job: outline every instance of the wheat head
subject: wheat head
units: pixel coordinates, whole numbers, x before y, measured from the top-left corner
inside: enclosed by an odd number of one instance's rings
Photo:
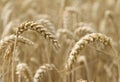
[[[85,46],[91,43],[98,42],[99,43],[103,43],[104,46],[112,46],[112,44],[110,38],[103,34],[99,33],[93,33],[89,34],[85,36],[82,38],[77,42],[76,43],[72,49],[69,55],[67,62],[65,66],[65,69],[69,70],[72,69],[72,65],[76,62],[77,58],[81,51],[82,50],[86,47]]]
[[[34,76],[34,82],[39,82],[43,77],[47,71],[50,71],[55,69],[55,65],[53,64],[46,64],[41,66],[40,66],[38,70],[36,72]]]
[[[57,40],[54,35],[50,32],[49,32],[47,28],[46,28],[42,25],[34,22],[32,21],[28,22],[26,22],[21,24],[18,28],[17,32],[17,36],[21,35],[22,33],[28,30],[33,30],[39,33],[45,37],[46,38],[47,38],[52,41],[53,45],[58,48],[59,46],[59,44]]]

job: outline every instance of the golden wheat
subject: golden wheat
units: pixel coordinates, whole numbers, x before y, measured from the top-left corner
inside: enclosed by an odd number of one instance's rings
[[[36,72],[34,76],[34,82],[38,82],[42,79],[46,72],[47,74],[47,71],[50,71],[55,69],[55,68],[54,64],[47,64],[40,66],[38,70]]]
[[[47,28],[46,28],[42,25],[35,23],[31,21],[30,22],[26,22],[22,24],[18,27],[17,34],[17,36],[21,35],[24,31],[31,30],[33,30],[39,33],[45,37],[46,38],[47,38],[52,41],[52,42],[55,47],[59,47],[59,44],[55,37],[52,33],[47,30]]]
[[[27,64],[23,63],[19,63],[16,67],[16,73],[19,77],[20,80],[22,76],[26,79],[26,82],[28,82],[32,81],[32,76],[31,71],[28,66]]]
[[[93,27],[88,24],[84,23],[80,23],[80,25],[79,23],[77,27],[79,28],[76,28],[74,32],[74,36],[77,40],[87,34],[93,33],[97,32],[93,29],[95,28],[91,28]]]
[[[120,78],[120,66],[119,62],[120,60],[119,56],[120,50],[120,23],[119,25],[120,17],[120,0],[33,0],[0,0],[0,61],[0,82],[43,82],[41,81],[48,82],[93,82],[91,81],[98,82],[119,82]]]
[[[4,38],[1,40],[0,41],[0,50],[2,50],[11,43],[14,43],[16,37],[17,36],[13,34],[13,35],[8,36]],[[25,43],[23,44],[33,45],[34,43],[30,40],[21,36],[18,38],[18,42]]]
[[[85,46],[91,43],[98,42],[98,43],[102,43],[106,46],[112,46],[110,38],[100,33],[91,33],[93,34],[89,34],[80,39],[74,46],[71,51],[69,55],[69,57],[65,66],[66,69],[71,69],[73,64],[76,62],[77,57],[80,53],[80,51],[84,49]]]
[[[11,55],[13,51],[13,43],[10,43],[5,51],[5,53],[3,57],[5,61],[10,59],[11,57]]]

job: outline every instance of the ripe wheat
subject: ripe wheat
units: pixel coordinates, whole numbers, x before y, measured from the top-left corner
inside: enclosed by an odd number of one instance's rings
[[[65,66],[65,69],[69,70],[72,69],[72,65],[75,63],[77,58],[81,51],[82,50],[86,47],[85,46],[91,43],[98,42],[98,43],[102,43],[106,46],[112,46],[110,38],[100,33],[91,33],[93,34],[89,34],[80,39],[74,46],[71,51],[68,58],[67,62]]]
[[[55,47],[59,47],[59,44],[57,40],[53,34],[47,30],[47,28],[42,25],[35,23],[32,21],[28,22],[26,22],[22,24],[18,27],[17,34],[17,36],[21,35],[24,31],[31,30],[33,30],[39,33],[45,37],[46,38],[47,38],[52,41],[52,42]]]

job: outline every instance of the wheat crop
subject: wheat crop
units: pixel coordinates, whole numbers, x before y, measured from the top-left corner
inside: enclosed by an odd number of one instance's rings
[[[0,82],[119,82],[120,80],[120,63],[119,65],[120,59],[119,55],[120,53],[120,22],[119,24],[120,18],[120,0],[0,0]]]

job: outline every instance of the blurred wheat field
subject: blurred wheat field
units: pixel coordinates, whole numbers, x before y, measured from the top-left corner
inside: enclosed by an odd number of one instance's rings
[[[0,82],[120,82],[120,63],[119,65],[120,59],[119,55],[120,53],[120,22],[119,24],[120,18],[120,0],[0,0]]]

